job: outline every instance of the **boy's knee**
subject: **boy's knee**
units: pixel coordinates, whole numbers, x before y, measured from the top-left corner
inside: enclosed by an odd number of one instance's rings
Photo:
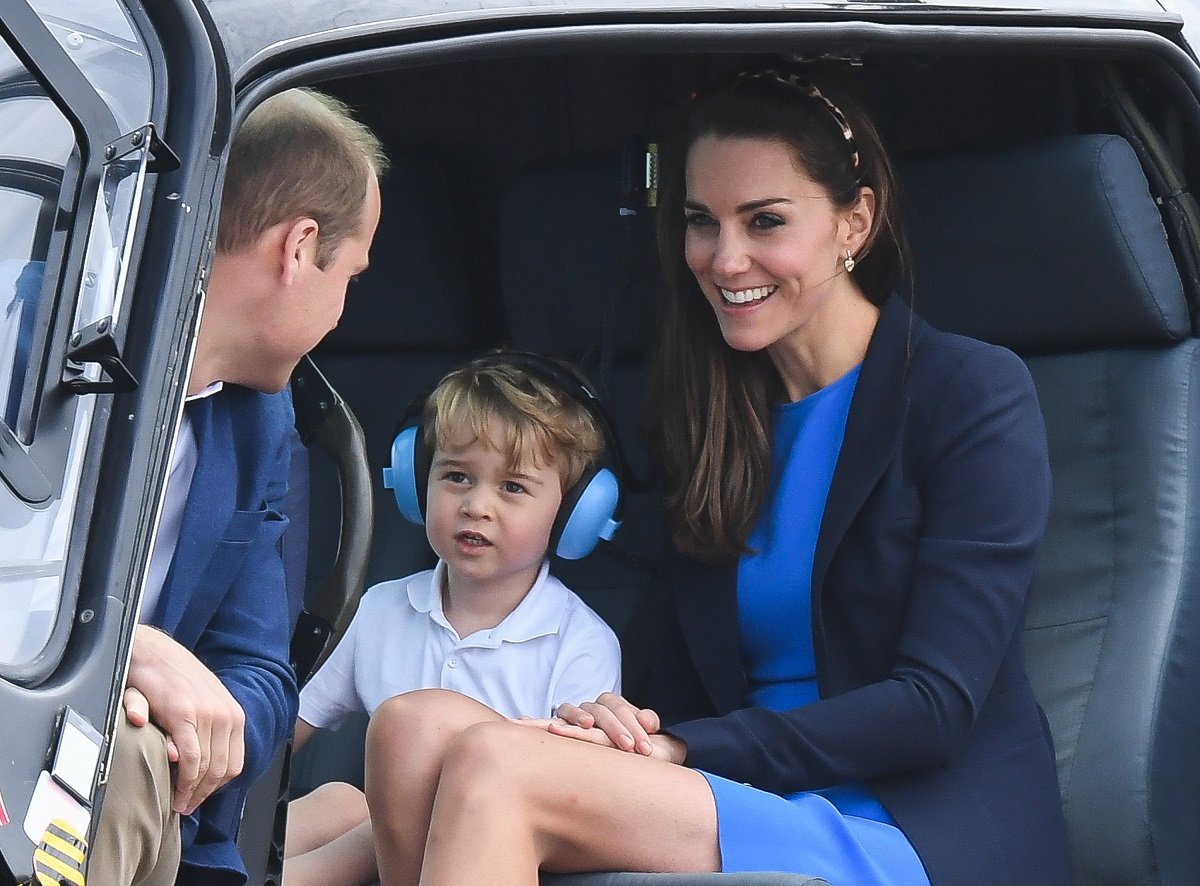
[[[428,690],[420,690],[391,697],[378,706],[371,715],[366,735],[366,741],[368,749],[382,741],[390,745],[399,737],[404,737],[414,730],[420,728],[422,703],[419,697]]]
[[[329,782],[318,786],[308,795],[309,801],[323,816],[336,817],[341,820],[356,821],[365,821],[368,816],[366,799],[364,793],[356,787],[344,782]]]
[[[466,711],[476,712],[484,708],[479,702],[452,690],[437,688],[423,688],[409,691],[390,697],[377,707],[371,717],[372,722],[378,720],[419,718],[422,722],[440,715],[449,716],[460,716]]]
[[[390,698],[377,707],[370,720],[367,735],[368,748],[384,743],[385,747],[416,752],[435,750],[467,726],[493,713],[483,705],[454,691],[434,688],[410,691]]]

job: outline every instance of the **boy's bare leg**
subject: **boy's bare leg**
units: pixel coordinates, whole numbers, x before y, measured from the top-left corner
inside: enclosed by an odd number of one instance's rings
[[[289,803],[285,842],[285,859],[303,854],[327,844],[357,827],[368,819],[368,810],[364,793],[352,785],[342,782],[330,782],[319,786],[309,793]]]
[[[283,867],[283,882],[289,886],[326,886],[331,883],[340,886],[364,886],[378,879],[371,825],[368,820],[329,841],[306,852],[286,858]]]
[[[536,885],[539,867],[555,872],[614,870],[696,872],[718,870],[720,864],[714,799],[704,777],[685,767],[560,736],[515,723],[483,723],[468,729],[449,749],[437,790],[420,883],[424,886],[461,886],[466,883]],[[385,886],[408,881],[383,878]]]
[[[504,718],[493,710],[469,698],[450,691],[435,689],[410,692],[391,698],[376,709],[368,726],[366,752],[366,793],[372,821],[380,879],[386,884],[416,884],[419,876],[433,803],[447,749],[467,727],[488,721],[504,722]]]

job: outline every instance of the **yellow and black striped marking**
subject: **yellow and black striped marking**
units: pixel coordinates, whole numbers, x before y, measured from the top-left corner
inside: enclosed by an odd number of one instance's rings
[[[86,840],[69,824],[57,818],[49,824],[33,856],[35,881],[38,886],[60,886],[65,883],[74,886],[86,886],[83,870],[87,852]]]

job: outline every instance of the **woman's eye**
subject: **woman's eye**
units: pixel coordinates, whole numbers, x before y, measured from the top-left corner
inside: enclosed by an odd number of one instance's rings
[[[751,227],[760,230],[766,230],[780,226],[785,223],[782,217],[773,213],[756,213],[751,220]]]
[[[503,484],[503,488],[506,493],[517,495],[525,493],[525,487],[520,483],[513,481],[507,481]]]
[[[685,223],[688,228],[698,228],[710,226],[715,223],[711,216],[706,213],[698,212],[689,212],[685,214]]]

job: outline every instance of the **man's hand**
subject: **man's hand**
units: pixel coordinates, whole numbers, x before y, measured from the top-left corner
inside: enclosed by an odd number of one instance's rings
[[[132,725],[140,726],[149,721],[161,728],[167,737],[169,761],[176,764],[173,810],[181,814],[190,814],[208,796],[240,773],[244,764],[244,711],[221,681],[189,651],[160,630],[140,624],[135,631],[127,688],[124,698],[126,713]]]

